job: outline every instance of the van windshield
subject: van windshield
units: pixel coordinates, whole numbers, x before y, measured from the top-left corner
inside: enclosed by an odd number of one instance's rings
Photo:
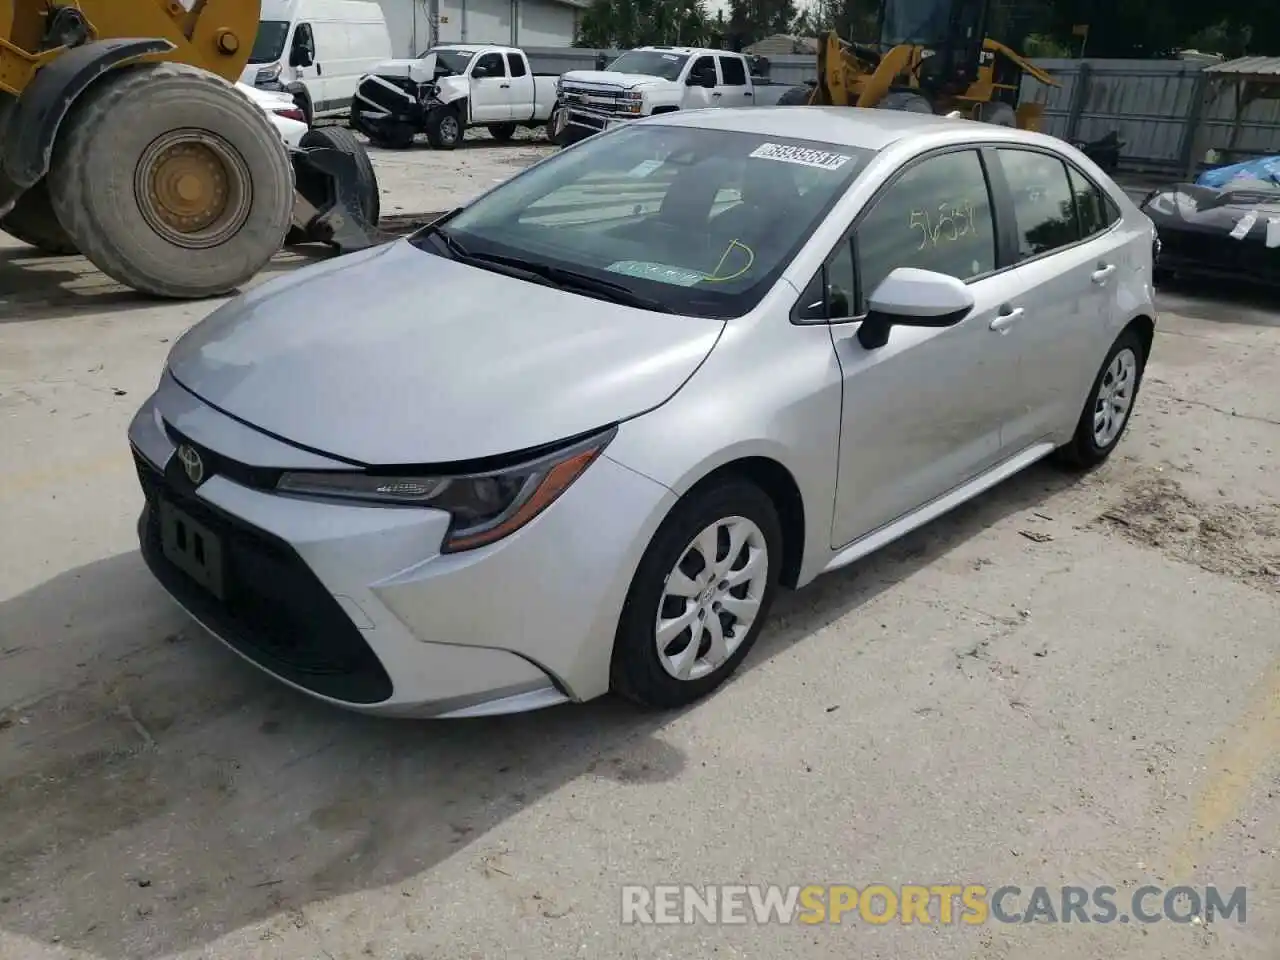
[[[271,63],[279,60],[283,53],[289,26],[288,21],[260,21],[249,59],[249,64],[258,64]]]

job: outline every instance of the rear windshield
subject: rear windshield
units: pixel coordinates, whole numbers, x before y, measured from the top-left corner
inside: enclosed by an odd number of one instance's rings
[[[274,62],[280,59],[283,53],[289,26],[288,21],[260,21],[248,63],[261,64]]]
[[[683,67],[688,58],[686,55],[653,51],[631,51],[621,55],[606,68],[606,72],[612,72],[659,77],[668,80],[677,80]]]
[[[468,253],[515,258],[527,264],[572,270],[618,284],[679,314],[718,317],[740,316],[758,303],[865,164],[871,152],[839,145],[755,134],[642,123],[598,135],[527,170],[474,202],[441,227]],[[412,241],[424,250],[445,255],[429,235],[420,234]]]

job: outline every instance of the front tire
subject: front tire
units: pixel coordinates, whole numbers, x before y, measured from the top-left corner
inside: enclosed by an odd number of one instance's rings
[[[611,687],[615,692],[644,706],[670,709],[694,702],[720,686],[736,669],[756,641],[776,592],[781,565],[783,539],[777,510],[767,494],[749,481],[732,477],[690,492],[671,512],[656,532],[636,571],[618,624],[611,666]]]
[[[118,68],[98,81],[73,105],[54,150],[48,181],[50,198],[59,222],[83,254],[108,277],[148,295],[192,300],[231,293],[259,272],[280,249],[291,222],[294,203],[294,179],[287,148],[262,109],[218,76],[183,64],[161,63]]]
[[[442,106],[431,109],[426,118],[425,131],[429,142],[433,149],[442,150],[451,150],[457,147],[463,138],[463,127],[457,111],[452,106]]]
[[[1111,455],[1126,429],[1136,401],[1145,366],[1145,357],[1142,342],[1135,331],[1127,328],[1113,344],[1096,377],[1080,417],[1072,440],[1057,451],[1057,458],[1063,464],[1080,469],[1087,469],[1101,464]]]

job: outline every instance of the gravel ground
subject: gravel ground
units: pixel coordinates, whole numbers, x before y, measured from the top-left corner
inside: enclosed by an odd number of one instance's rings
[[[713,698],[681,713],[646,714],[609,700],[521,717],[450,723],[376,721],[321,707],[261,676],[191,625],[160,593],[138,559],[133,527],[140,502],[123,437],[129,417],[154,384],[170,342],[214,304],[151,304],[109,283],[76,258],[39,258],[0,237],[0,959],[19,960],[570,958],[899,957],[914,960],[1226,957],[1271,960],[1280,939],[1280,476],[1280,314],[1250,300],[1185,289],[1164,295],[1155,352],[1131,430],[1109,465],[1081,479],[1039,466],[865,562],[786,597],[741,674]],[[1248,887],[1247,923],[1152,924],[623,926],[619,884],[872,883],[1169,886],[1182,882]],[[453,153],[374,151],[388,214],[446,209],[546,154],[545,145],[488,146],[482,137]],[[315,254],[280,255],[266,275],[297,268]]]

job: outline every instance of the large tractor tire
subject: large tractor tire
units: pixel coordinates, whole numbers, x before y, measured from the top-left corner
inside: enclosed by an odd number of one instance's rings
[[[356,189],[360,199],[360,214],[366,223],[376,227],[380,218],[380,198],[376,175],[368,154],[351,130],[339,127],[327,126],[309,130],[298,142],[301,150],[329,148],[355,157],[356,171]],[[300,164],[295,168],[296,190],[309,202],[318,208],[324,208],[335,201],[334,185],[329,177]],[[313,242],[327,242],[327,238],[310,236],[299,227],[290,227],[285,243],[291,245]]]
[[[159,297],[193,299],[231,293],[262,269],[280,248],[293,216],[294,178],[287,148],[262,110],[220,77],[183,64],[161,63],[120,68],[98,82],[75,103],[55,146],[48,182],[51,202],[59,220],[82,253],[108,276],[141,292]]]
[[[895,110],[905,112],[928,114],[932,115],[934,111],[928,99],[922,95],[908,91],[895,91],[885,95],[876,106],[880,109]]]
[[[782,93],[777,102],[777,105],[807,105],[813,88],[807,85],[794,86]]]
[[[992,101],[978,104],[973,117],[980,121],[1001,126],[1013,128],[1017,128],[1017,120],[1016,113],[1013,107],[1006,103],[997,101]]]
[[[61,225],[50,203],[46,182],[43,179],[21,195],[12,210],[0,220],[0,228],[20,241],[51,255],[73,255],[79,253],[75,243]]]

